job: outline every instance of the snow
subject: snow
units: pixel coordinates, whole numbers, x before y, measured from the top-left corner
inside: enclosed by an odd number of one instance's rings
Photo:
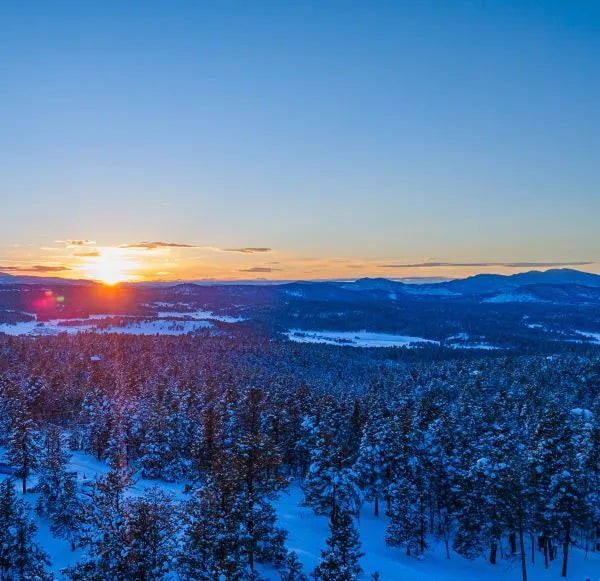
[[[366,503],[362,508],[357,525],[361,539],[363,556],[360,562],[364,572],[359,579],[368,580],[374,571],[379,571],[382,581],[478,581],[484,578],[488,581],[521,581],[520,558],[500,559],[497,565],[492,566],[483,558],[471,561],[463,558],[451,551],[451,558],[447,559],[443,543],[434,542],[421,561],[407,556],[403,549],[385,546],[385,534],[388,518],[384,516],[374,517],[372,503]],[[287,548],[296,551],[303,564],[305,573],[310,573],[318,563],[329,532],[327,517],[314,515],[311,509],[300,506],[303,494],[298,483],[294,481],[275,504],[280,525],[288,530]],[[582,580],[588,578],[597,580],[600,575],[600,553],[588,553],[586,559],[583,551],[573,548],[569,562],[569,579]],[[528,577],[529,581],[541,581],[560,577],[560,559],[551,562],[548,571],[543,568],[543,559],[536,551],[536,564],[531,564],[529,538],[526,545]],[[273,581],[279,577],[273,576]]]
[[[451,343],[447,345],[449,347],[453,349],[473,349],[492,350],[497,350],[503,348],[496,346],[488,344],[488,343],[481,342],[479,343]]]
[[[483,303],[501,304],[506,303],[536,303],[547,302],[529,293],[521,292],[504,292],[483,300]]]
[[[426,343],[439,344],[439,342],[423,338],[385,333],[372,332],[364,330],[358,331],[319,331],[295,329],[291,329],[284,334],[292,341],[304,343],[320,343],[356,347],[400,347],[411,346],[416,343]]]
[[[382,581],[478,581],[484,578],[488,581],[521,581],[520,562],[518,558],[500,559],[497,565],[491,567],[483,557],[470,562],[451,551],[451,558],[447,560],[443,543],[429,539],[431,546],[422,559],[406,557],[405,550],[385,545],[385,531],[388,521],[382,506],[381,516],[374,517],[372,503],[365,503],[362,507],[359,519],[356,523],[361,539],[363,556],[360,561],[364,572],[360,577],[361,581],[369,580],[373,571],[379,571]],[[314,515],[312,509],[301,506],[303,495],[299,481],[295,480],[274,502],[279,524],[288,531],[286,547],[296,552],[303,564],[305,573],[309,575],[318,563],[329,532],[328,517]],[[50,556],[53,570],[58,576],[60,569],[74,564],[82,555],[82,549],[72,552],[69,542],[52,536],[48,521],[32,512],[38,526],[37,540]],[[600,553],[588,553],[586,557],[582,550],[572,547],[569,562],[569,580],[596,579],[600,578]],[[69,469],[77,472],[78,482],[89,481],[110,471],[108,465],[83,452],[77,451],[72,453]],[[542,556],[536,552],[536,563],[531,565],[529,537],[526,542],[528,577],[529,581],[543,581],[560,578],[560,558],[550,563],[549,570],[544,569]],[[186,483],[171,483],[135,478],[134,485],[127,490],[127,494],[133,497],[140,497],[148,487],[158,486],[179,500],[187,498],[184,490]],[[279,581],[279,574],[270,567],[261,567],[262,573],[271,581]],[[29,493],[24,497],[31,506],[35,505],[38,494]]]
[[[581,417],[587,420],[592,419],[594,414],[591,410],[577,407],[571,410],[571,414]]]
[[[94,321],[105,319],[109,317],[116,317],[123,319],[121,315],[92,315],[87,319],[79,319],[75,325],[73,320],[56,319],[43,322],[34,321],[20,322],[13,324],[0,324],[0,333],[5,333],[12,336],[23,335],[37,336],[44,335],[55,335],[61,333],[75,334],[82,332],[129,334],[140,335],[181,335],[196,331],[202,328],[209,328],[214,325],[208,320],[170,320],[166,318],[160,319],[134,320],[121,326],[98,327]]]
[[[464,332],[461,332],[456,335],[448,337],[447,340],[451,342],[446,344],[446,346],[453,349],[475,349],[492,350],[501,349],[501,347],[494,346],[484,341],[480,340],[479,342],[474,341],[468,342],[472,339],[470,335]]]
[[[592,340],[593,343],[597,343],[600,344],[600,333],[587,332],[581,331],[576,331],[574,332],[578,334],[588,338]]]
[[[214,314],[212,311],[198,310],[190,312],[170,311],[162,311],[157,313],[158,318],[188,318],[194,320],[215,320],[230,323],[240,322],[246,320],[244,317],[227,315],[220,315]]]

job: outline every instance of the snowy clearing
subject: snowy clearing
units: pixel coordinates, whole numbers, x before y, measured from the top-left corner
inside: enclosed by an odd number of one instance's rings
[[[425,338],[374,332],[364,330],[358,331],[318,331],[295,329],[291,329],[284,334],[292,341],[304,343],[318,343],[356,347],[408,347],[418,343],[424,343],[439,344],[438,341],[430,340]]]
[[[0,324],[0,333],[14,336],[27,335],[32,336],[55,335],[62,333],[75,334],[83,332],[147,335],[182,335],[205,328],[209,328],[214,325],[208,320],[185,320],[161,319],[134,320],[124,325],[99,326],[95,322],[112,316],[110,315],[92,315],[87,319],[68,320],[58,319],[43,322],[33,321],[19,322],[15,324]],[[123,318],[119,315],[111,315],[117,318]]]
[[[240,322],[246,320],[243,316],[220,315],[214,314],[212,311],[198,310],[196,311],[162,311],[157,313],[158,318],[183,318],[195,320],[213,320],[230,323]]]

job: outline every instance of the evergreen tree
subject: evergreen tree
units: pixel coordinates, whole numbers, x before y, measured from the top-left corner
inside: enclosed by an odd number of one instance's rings
[[[40,436],[26,406],[24,404],[16,413],[12,419],[12,423],[8,440],[8,457],[10,462],[16,469],[16,475],[21,478],[22,488],[23,495],[27,492],[27,479],[32,471],[36,469],[38,465],[40,449]]]
[[[64,490],[65,484],[69,477],[66,468],[70,457],[66,451],[61,433],[59,429],[55,427],[51,427],[47,433],[43,444],[38,468],[39,482],[37,486],[37,490],[40,494],[37,507],[38,512],[47,517],[51,516],[56,510],[60,497]]]
[[[36,580],[49,580],[53,578],[47,569],[50,563],[48,557],[34,540],[37,529],[35,523],[29,515],[25,503],[16,497],[14,490],[14,481],[10,478],[0,482],[0,571],[2,579],[19,581]]]
[[[360,552],[360,543],[358,533],[355,528],[350,514],[344,510],[337,510],[332,516],[330,523],[330,535],[326,541],[327,547],[321,554],[321,560],[313,574],[315,579],[323,581],[354,581],[362,571],[358,560],[364,554]]]
[[[281,581],[308,581],[306,576],[303,572],[302,565],[295,551],[291,551],[287,556],[283,565],[280,571]]]
[[[171,497],[155,487],[146,491],[144,496],[129,502],[127,508],[127,547],[126,551],[128,566],[127,578],[143,581],[151,581],[161,579],[168,575],[173,568],[178,530],[178,515]]]

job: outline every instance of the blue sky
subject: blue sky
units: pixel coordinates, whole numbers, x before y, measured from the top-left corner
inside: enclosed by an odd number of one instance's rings
[[[0,43],[0,201],[0,271],[49,266],[60,275],[88,275],[99,256],[77,257],[77,246],[63,242],[75,239],[95,241],[93,253],[128,262],[127,273],[136,277],[315,278],[367,275],[403,276],[467,274],[478,271],[515,271],[515,267],[481,263],[545,263],[594,262],[582,268],[598,271],[600,198],[600,5],[596,2],[94,2],[32,2],[4,2]],[[188,245],[120,249],[145,240]],[[223,249],[270,248],[263,252],[223,252]],[[444,262],[446,266],[385,267]]]

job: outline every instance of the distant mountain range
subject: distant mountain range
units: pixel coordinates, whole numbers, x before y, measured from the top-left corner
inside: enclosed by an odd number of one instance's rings
[[[383,278],[362,278],[355,281],[302,281],[294,282],[250,281],[254,287],[266,287],[279,289],[285,294],[299,297],[304,296],[321,300],[338,299],[349,291],[352,293],[363,292],[379,295],[384,292],[386,297],[392,299],[400,295],[412,296],[467,297],[479,297],[486,302],[554,302],[557,298],[561,303],[582,300],[588,301],[600,299],[600,275],[577,270],[564,268],[541,271],[532,271],[510,275],[490,274],[480,274],[461,279],[439,282],[414,283],[414,279],[409,283]],[[96,285],[93,281],[67,279],[55,277],[24,276],[0,273],[0,284],[9,285]],[[173,287],[183,290],[199,286],[238,287],[248,283],[244,281],[216,282],[206,282],[199,283],[190,282],[180,283],[130,283],[131,287],[142,286]]]
[[[70,279],[58,277],[49,277],[25,275],[12,275],[4,272],[0,272],[0,284],[9,285],[17,285],[21,284],[34,285],[66,285],[91,285],[98,284],[93,281],[82,279]]]

